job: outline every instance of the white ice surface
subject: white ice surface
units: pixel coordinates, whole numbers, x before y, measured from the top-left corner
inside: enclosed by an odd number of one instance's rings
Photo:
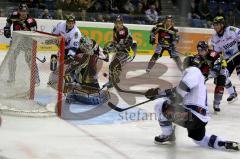
[[[240,152],[224,152],[200,147],[194,144],[187,136],[186,130],[178,126],[176,130],[177,141],[176,146],[171,147],[166,145],[158,146],[153,143],[154,136],[160,133],[159,125],[155,119],[150,120],[130,121],[123,121],[119,120],[119,113],[112,111],[102,117],[100,115],[97,120],[87,121],[65,121],[58,118],[30,118],[2,116],[2,125],[0,129],[0,159],[193,159],[238,159],[240,156]],[[240,142],[240,102],[238,101],[233,104],[227,104],[226,99],[228,95],[225,93],[221,108],[223,110],[217,115],[213,114],[212,105],[214,86],[211,81],[208,82],[209,98],[209,103],[211,114],[211,119],[206,128],[208,134],[215,134],[223,138]],[[167,65],[169,69],[162,78],[165,78],[176,83],[178,77],[174,77],[180,75],[174,63],[167,57],[163,57],[157,62],[162,62]],[[138,107],[144,112],[153,113],[154,101]],[[239,81],[235,73],[231,78],[239,93]],[[141,56],[136,59],[138,61],[145,61],[150,59],[150,56]],[[145,99],[137,98],[137,103]],[[2,60],[3,54],[0,54]],[[126,106],[123,102],[122,106]],[[136,112],[140,109],[135,109]],[[138,89],[144,89],[142,87]],[[136,72],[141,73],[141,71]]]

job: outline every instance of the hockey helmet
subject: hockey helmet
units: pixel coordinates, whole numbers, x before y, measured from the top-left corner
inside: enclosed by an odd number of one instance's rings
[[[185,59],[183,61],[183,69],[185,69],[191,66],[199,67],[198,66],[200,65],[200,61],[197,57],[193,56],[189,56],[185,57]]]
[[[208,44],[204,41],[199,41],[197,45],[197,50],[207,50],[209,48]]]
[[[91,50],[93,50],[93,41],[89,38],[85,36],[82,36],[80,40],[80,49],[81,49],[85,52],[83,53],[88,53],[92,54]]]
[[[225,22],[224,17],[220,16],[216,16],[213,21],[213,24],[224,24],[225,26]]]
[[[75,20],[76,20],[74,15],[68,15],[66,19],[67,22],[75,22]]]
[[[171,15],[167,15],[165,18],[166,20],[169,19],[173,19],[173,16]]]
[[[114,23],[115,25],[118,24],[123,24],[123,19],[121,15],[118,15]]]
[[[20,5],[19,3],[18,10],[23,11],[21,10],[27,11],[28,9],[27,5],[25,3],[21,3]]]

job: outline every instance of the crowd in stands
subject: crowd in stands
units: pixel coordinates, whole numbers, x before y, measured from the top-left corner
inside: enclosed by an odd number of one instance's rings
[[[162,10],[162,5],[161,5],[163,1],[159,0],[8,0],[12,2],[16,2],[15,9],[19,3],[23,2],[28,5],[30,15],[36,18],[47,19],[58,19],[62,20],[66,18],[66,16],[73,13],[76,17],[77,20],[89,21],[104,22],[113,22],[117,15],[121,14],[123,18],[125,23],[144,24],[154,24],[158,21],[163,19],[165,17],[161,14]],[[218,15],[222,15],[226,20],[229,25],[239,26],[240,22],[240,0],[185,0],[189,2],[189,14],[185,17],[189,19],[190,24],[186,24],[186,26],[189,25],[193,27],[201,27],[210,28],[212,25],[212,21],[214,17]],[[176,9],[179,4],[179,0],[167,0],[172,2],[171,3],[173,10]],[[0,17],[7,16],[6,11],[2,8],[0,8]]]
[[[240,0],[191,0],[191,9],[188,15],[188,17],[190,21],[190,25],[193,27],[201,27],[210,28],[212,25],[212,21],[215,16],[223,16],[226,21],[227,25],[238,26],[239,26],[240,22],[240,17],[239,19],[240,11]]]
[[[73,14],[75,15],[77,20],[91,21],[106,22],[112,22],[118,14],[122,15],[126,23],[149,24],[154,24],[161,16],[161,0],[10,0],[18,3],[22,2],[26,3],[29,9],[29,12],[31,16],[44,19],[65,19],[66,15]]]

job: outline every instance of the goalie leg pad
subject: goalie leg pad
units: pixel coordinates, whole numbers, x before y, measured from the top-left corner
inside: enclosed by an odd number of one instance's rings
[[[67,99],[68,102],[75,103],[82,103],[92,105],[97,105],[102,104],[108,101],[110,98],[108,91],[103,90],[98,93],[89,94],[85,92],[82,92],[78,90],[77,92],[75,89],[75,91],[68,94],[66,99]]]

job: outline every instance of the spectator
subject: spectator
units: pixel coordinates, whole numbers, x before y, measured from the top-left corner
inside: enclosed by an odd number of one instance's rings
[[[210,12],[210,10],[208,5],[207,0],[201,0],[198,7],[200,14],[202,20],[205,20],[203,21],[204,23],[204,27],[206,27],[206,28],[211,26],[211,22],[212,18]]]
[[[140,24],[145,24],[145,17],[143,7],[143,5],[140,1],[137,5],[136,10],[135,8],[134,14],[135,18],[133,19],[135,19],[135,23]]]
[[[150,5],[154,5],[156,9],[156,10],[160,15],[161,11],[161,0],[148,0],[147,2],[147,6],[150,7]]]
[[[72,2],[72,0],[64,0],[64,2],[60,4],[62,5],[60,6],[63,11],[73,11],[74,6]]]
[[[236,18],[234,13],[233,10],[229,10],[228,14],[226,18],[226,22],[228,27],[229,25],[232,26],[236,26]]]
[[[94,0],[92,3],[92,0],[79,0],[80,7],[81,5],[82,7],[81,8],[85,10],[89,9],[94,3]]]
[[[81,11],[82,7],[80,3],[80,0],[72,0],[72,2],[73,8],[72,8],[74,12],[78,12]]]
[[[191,8],[189,13],[188,14],[188,18],[190,22],[190,25],[193,27],[203,27],[203,23],[201,19],[200,18],[200,14],[198,10],[198,7],[195,0],[192,0],[191,3]]]
[[[4,11],[1,7],[0,10],[0,17],[5,17]]]
[[[44,19],[52,19],[52,17],[49,13],[49,10],[48,9],[44,9],[42,13],[39,18]]]
[[[219,7],[217,12],[216,15],[217,16],[221,16],[225,18],[223,19],[227,18],[225,16],[225,14],[223,10],[222,7]]]
[[[57,9],[56,13],[55,11],[55,15],[54,19],[63,20],[64,19],[62,9]]]
[[[133,14],[134,10],[134,6],[133,5],[130,1],[131,0],[127,0],[123,7],[123,13],[129,14]]]
[[[153,23],[157,22],[158,19],[158,17],[159,19],[158,14],[156,10],[154,5],[150,5],[150,8],[147,10],[145,12],[148,23],[149,24],[155,24]]]

